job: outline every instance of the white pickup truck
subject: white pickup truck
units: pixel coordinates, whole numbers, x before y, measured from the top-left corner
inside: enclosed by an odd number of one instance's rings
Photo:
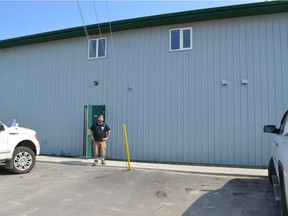
[[[21,174],[30,172],[33,168],[35,164],[36,159],[36,155],[39,155],[40,151],[40,147],[37,134],[34,130],[29,129],[20,127],[9,127],[4,124],[0,121],[0,163],[5,163],[5,168],[16,174]]]
[[[267,133],[271,133],[276,134],[274,139],[272,143],[272,156],[269,163],[268,172],[269,179],[270,183],[274,186],[274,188],[276,199],[280,201],[280,216],[288,216],[288,208],[287,210],[288,204],[288,164],[288,110],[282,118],[279,129],[274,125],[265,125],[263,130]]]

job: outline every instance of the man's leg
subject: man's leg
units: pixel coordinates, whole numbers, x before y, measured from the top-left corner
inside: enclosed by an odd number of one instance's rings
[[[101,161],[104,166],[106,164],[105,160],[106,152],[106,141],[102,142],[101,142],[100,148],[101,152]]]
[[[93,142],[94,156],[94,161],[93,165],[96,165],[98,163],[98,159],[96,158],[98,158],[98,154],[99,144],[98,142]]]

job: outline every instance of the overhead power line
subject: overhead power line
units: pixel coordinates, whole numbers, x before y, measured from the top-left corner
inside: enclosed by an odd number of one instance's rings
[[[98,25],[98,29],[100,37],[101,39],[102,37],[102,35],[100,26],[97,12],[96,8],[95,1],[93,0],[93,5],[96,18],[96,21]]]
[[[112,52],[114,53],[114,44],[112,32],[112,28],[111,23],[109,10],[108,5],[108,0],[106,0],[107,15],[108,15],[109,28],[110,32],[112,45],[112,49],[113,51]]]
[[[84,30],[87,41],[89,41],[90,38],[88,32],[87,27],[86,27],[84,19],[80,5],[79,0],[77,0],[78,9],[80,14]]]

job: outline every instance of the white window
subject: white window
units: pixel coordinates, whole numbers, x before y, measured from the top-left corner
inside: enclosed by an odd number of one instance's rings
[[[192,27],[188,28],[170,29],[170,51],[189,50],[193,49],[192,48]]]
[[[106,45],[107,47],[106,40],[108,39],[104,38],[100,38],[98,39],[92,39],[88,41],[88,59],[102,58],[106,57]]]

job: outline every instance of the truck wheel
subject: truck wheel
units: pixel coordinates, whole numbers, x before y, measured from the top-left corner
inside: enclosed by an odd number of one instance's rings
[[[272,176],[275,175],[276,175],[276,173],[274,165],[273,159],[272,156],[269,162],[268,171],[268,173],[269,181],[272,186],[273,186]]]
[[[12,173],[17,174],[22,174],[30,172],[33,168],[35,164],[36,159],[35,154],[30,148],[24,147],[23,146],[15,149],[12,160],[13,160],[13,167],[11,170]]]

